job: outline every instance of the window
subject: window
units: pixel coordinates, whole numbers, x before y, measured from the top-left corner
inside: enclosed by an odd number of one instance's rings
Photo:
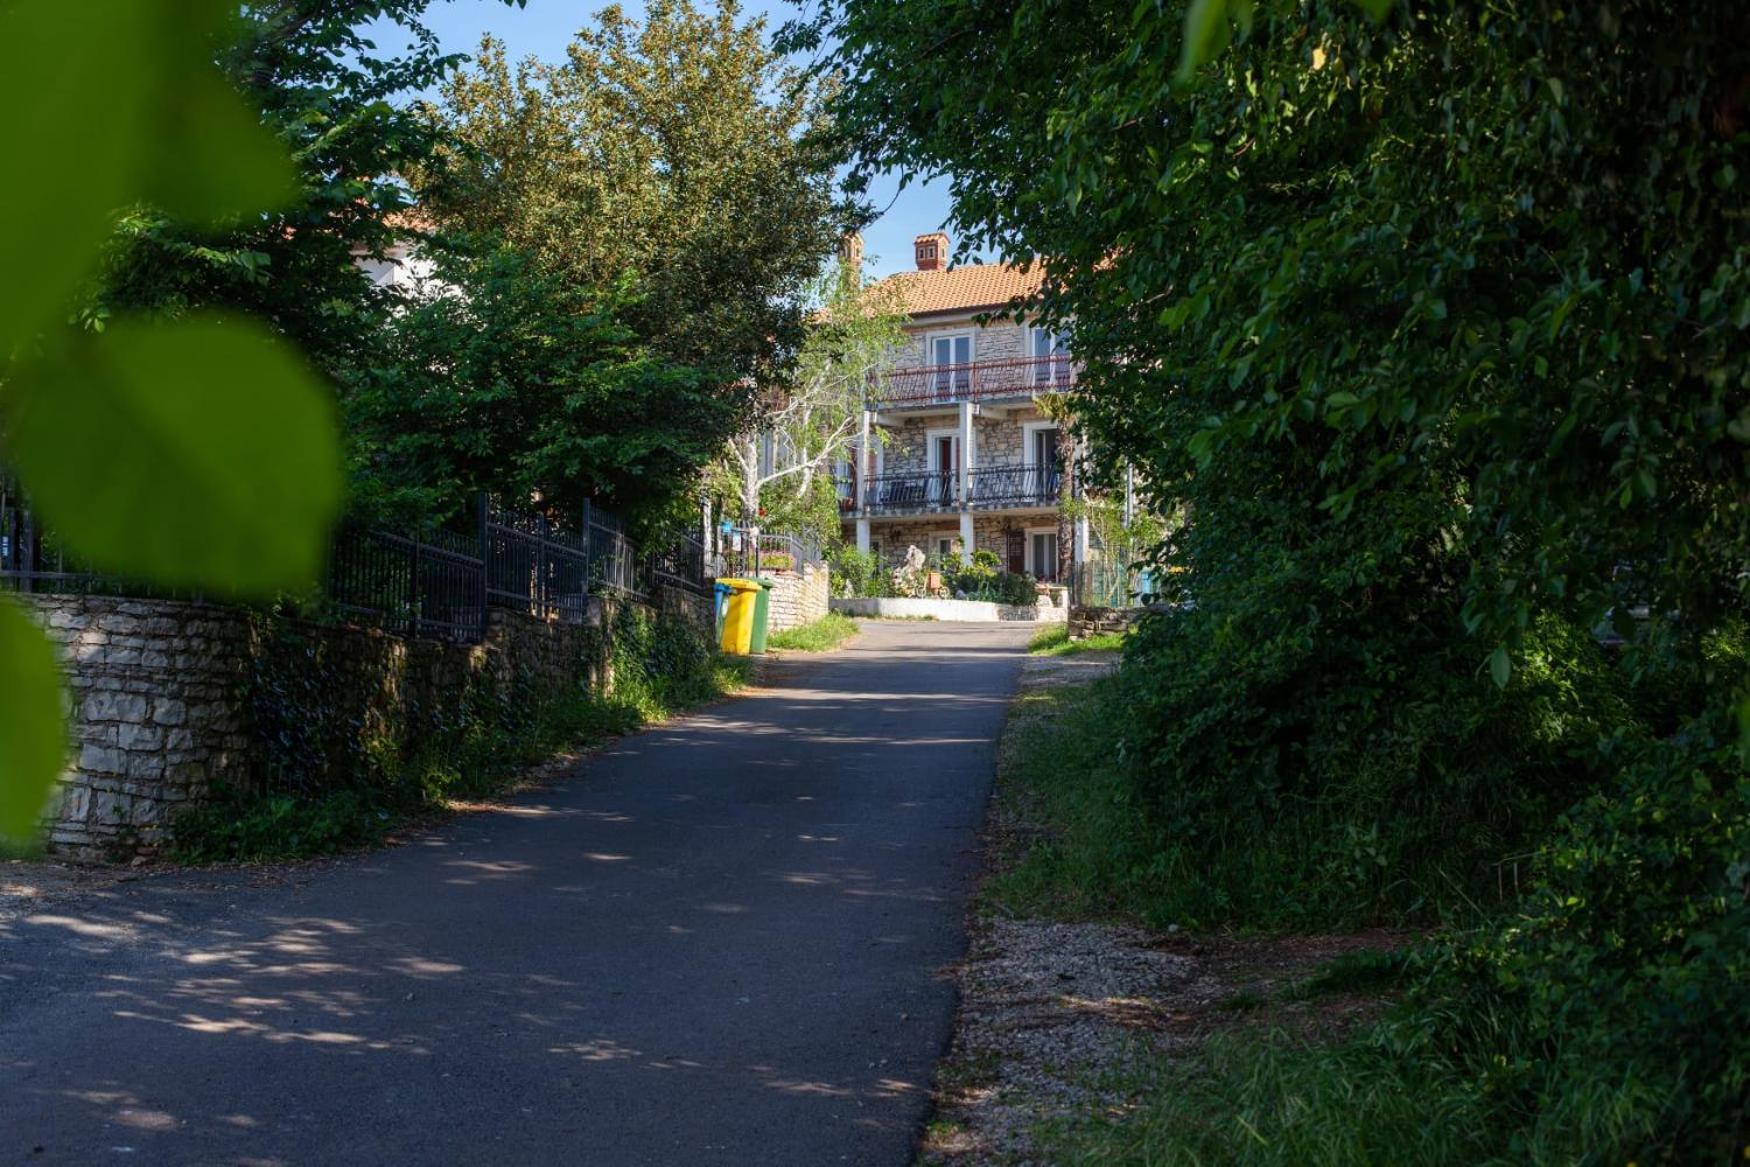
[[[1064,333],[1036,326],[1032,331],[1032,354],[1035,360],[1035,383],[1059,383],[1069,381],[1070,369],[1066,338]]]
[[[869,543],[869,552],[878,565],[881,561],[882,546],[880,541],[872,539]]]
[[[970,334],[933,338],[930,345],[931,365],[937,369],[934,379],[935,390],[940,395],[946,396],[957,390],[964,391],[970,387],[972,354],[972,338]]]
[[[1039,529],[1029,531],[1029,570],[1038,580],[1055,582],[1057,577],[1058,559],[1058,538],[1056,530]]]
[[[841,511],[855,510],[857,495],[857,477],[854,449],[849,455],[835,460],[834,469],[834,477],[837,497]]]
[[[958,496],[958,481],[960,465],[960,447],[958,434],[951,430],[931,430],[927,435],[928,488],[929,502],[933,505],[947,506],[953,504]]]
[[[1047,422],[1023,423],[1024,440],[1023,455],[1026,468],[1025,490],[1033,501],[1048,501],[1056,497],[1061,482],[1062,458],[1058,442],[1060,432],[1056,424]]]
[[[947,564],[953,556],[953,545],[955,540],[948,538],[938,538],[937,543],[937,553],[940,561]]]

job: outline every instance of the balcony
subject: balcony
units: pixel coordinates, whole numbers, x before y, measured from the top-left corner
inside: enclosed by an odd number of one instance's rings
[[[1075,385],[1079,371],[1069,356],[1060,354],[1051,356],[896,369],[872,379],[871,400],[877,407],[910,408],[1029,397],[1035,394],[1065,390]]]
[[[893,473],[870,476],[860,493],[855,483],[839,480],[838,487],[841,511],[847,514],[887,515],[961,511],[960,473],[951,471]],[[1057,504],[1062,476],[1055,467],[1040,466],[973,468],[967,509],[1036,508]]]

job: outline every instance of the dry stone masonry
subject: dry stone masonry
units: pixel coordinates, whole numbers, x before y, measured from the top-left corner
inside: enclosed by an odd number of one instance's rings
[[[206,797],[220,784],[248,790],[272,761],[251,733],[248,689],[255,662],[268,648],[259,624],[246,609],[209,604],[72,595],[22,596],[59,649],[71,704],[72,751],[44,831],[50,853],[83,860],[116,859],[161,845],[174,814]],[[435,714],[462,701],[472,680],[484,671],[515,677],[532,698],[551,696],[568,687],[608,685],[614,612],[622,602],[593,598],[585,622],[565,625],[511,612],[492,611],[483,645],[409,639],[379,630],[298,623],[295,632],[347,676],[348,720],[363,725],[388,722],[406,708]],[[657,589],[655,611],[708,631],[712,619],[710,601],[675,589]]]
[[[216,781],[242,781],[247,774],[249,740],[239,697],[249,669],[250,626],[246,613],[213,605],[81,596],[24,597],[61,650],[70,698],[74,740],[71,766],[63,779],[63,792],[48,824],[47,841],[53,851],[89,859],[160,842],[167,820],[181,805],[203,797]]]
[[[800,571],[765,571],[760,578],[773,585],[769,598],[770,605],[768,626],[771,631],[781,631],[805,625],[821,619],[827,614],[830,595],[829,568],[824,564],[805,564]]]

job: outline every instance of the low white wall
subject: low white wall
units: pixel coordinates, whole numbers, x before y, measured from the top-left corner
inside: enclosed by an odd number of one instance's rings
[[[830,600],[830,609],[852,617],[927,618],[952,622],[988,622],[1015,621],[1060,623],[1067,620],[1067,607],[1042,604],[1035,606],[1014,606],[981,601],[923,598],[834,598]]]

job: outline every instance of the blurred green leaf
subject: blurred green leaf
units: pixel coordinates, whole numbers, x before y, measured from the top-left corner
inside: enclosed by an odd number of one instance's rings
[[[1186,14],[1181,55],[1175,78],[1181,83],[1188,82],[1198,68],[1218,55],[1230,42],[1229,0],[1192,0]]]
[[[114,322],[102,337],[85,337],[21,372],[5,399],[12,460],[45,518],[77,554],[104,570],[139,575],[167,585],[258,595],[309,585],[319,570],[342,489],[333,407],[326,390],[289,347],[255,323],[206,317],[163,328],[128,320]]]
[[[1491,677],[1497,687],[1504,688],[1511,676],[1511,659],[1505,646],[1497,646],[1493,651],[1489,659],[1489,665]]]
[[[29,618],[13,603],[0,598],[0,675],[5,681],[5,697],[0,702],[0,834],[20,838],[33,834],[45,809],[50,791],[65,761],[67,739],[58,666],[51,645]]]
[[[0,272],[29,273],[29,279],[0,279],[0,352],[62,316],[68,299],[92,272],[116,211],[130,204],[148,200],[175,217],[212,224],[270,208],[292,193],[291,164],[284,151],[217,71],[212,58],[231,7],[220,0],[189,0],[173,5],[124,0],[20,0],[0,9],[0,154],[21,174],[0,186]]]
[[[1371,20],[1378,21],[1383,20],[1398,0],[1354,0],[1367,14]]]

